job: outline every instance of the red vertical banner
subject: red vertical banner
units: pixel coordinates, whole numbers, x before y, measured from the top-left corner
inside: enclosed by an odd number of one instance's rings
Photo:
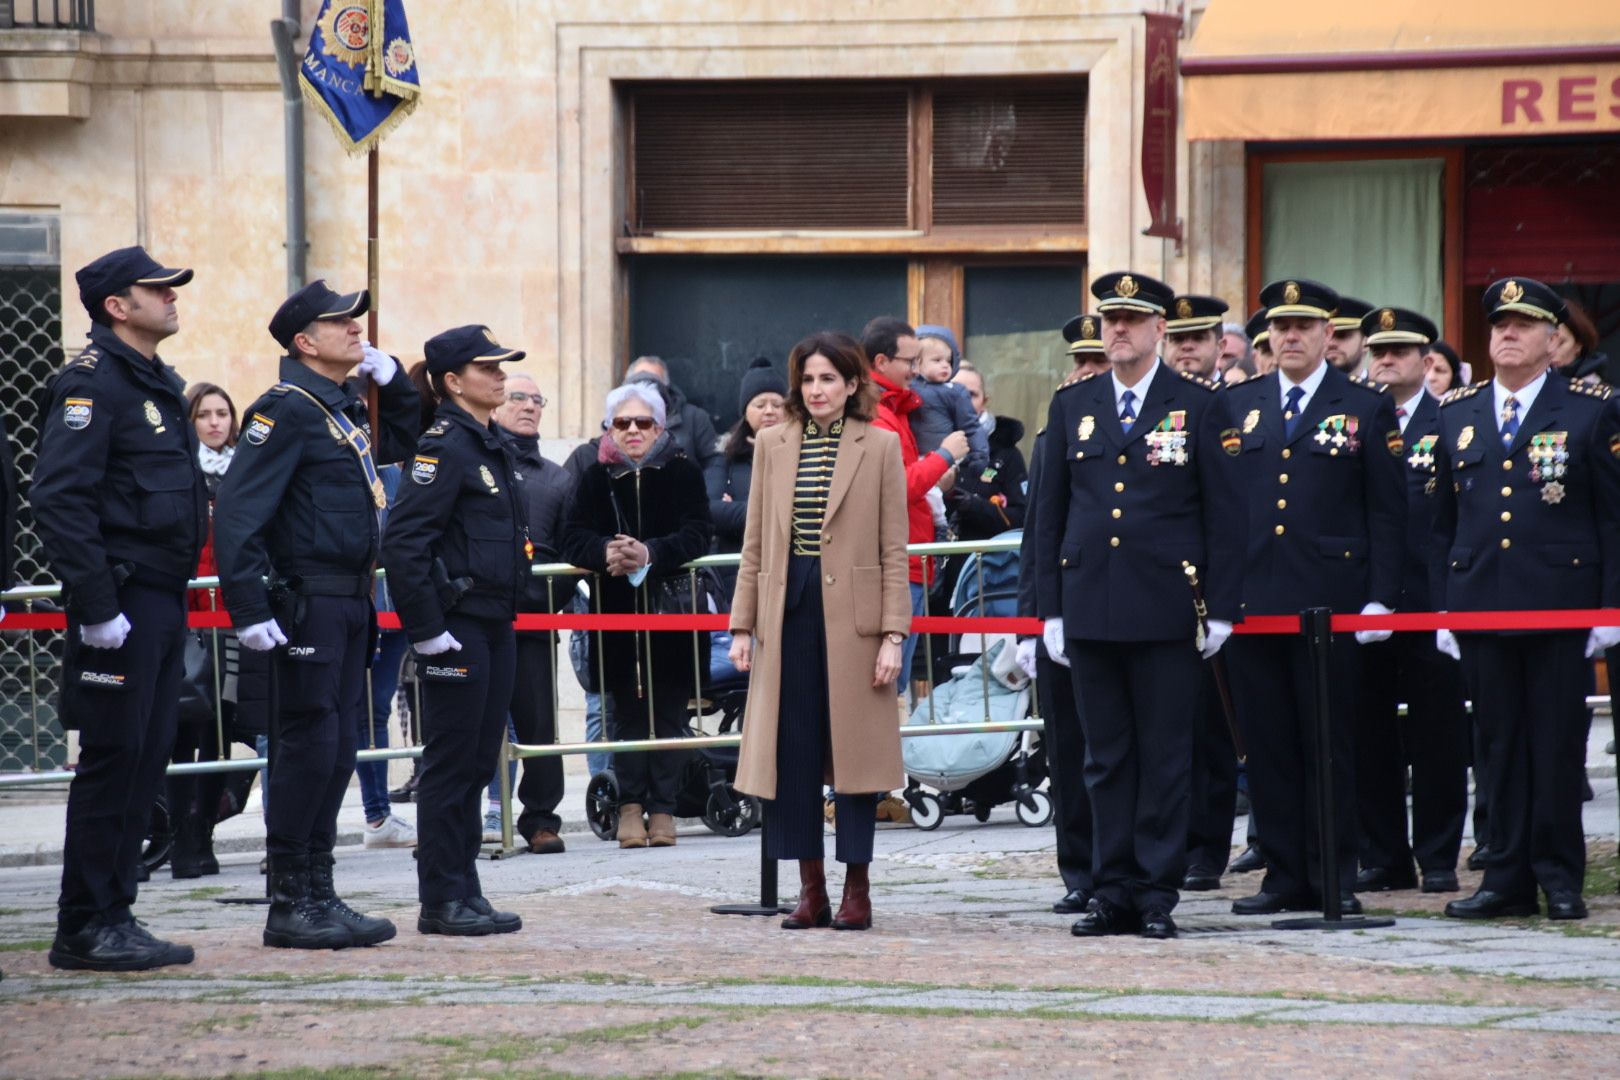
[[[1183,236],[1177,203],[1178,48],[1183,23],[1180,15],[1145,13],[1145,32],[1144,99],[1141,166],[1144,190],[1150,212],[1151,223],[1143,235],[1172,239],[1180,245]]]

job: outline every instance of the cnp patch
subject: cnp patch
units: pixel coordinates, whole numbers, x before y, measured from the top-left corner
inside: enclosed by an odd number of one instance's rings
[[[1398,429],[1393,429],[1386,434],[1386,445],[1393,456],[1398,457],[1403,455],[1405,447],[1404,440],[1401,433]]]
[[[430,660],[418,660],[418,670],[420,677],[427,681],[447,683],[463,683],[470,682],[472,678],[472,671],[469,665]]]
[[[1620,458],[1620,434],[1615,434],[1610,437],[1608,445],[1611,453],[1615,457]]]
[[[414,460],[411,473],[413,481],[418,484],[425,485],[433,483],[437,475],[439,459],[418,455]]]
[[[89,426],[92,420],[93,408],[93,399],[69,398],[64,401],[64,424],[71,430],[81,430]]]
[[[1231,456],[1237,456],[1241,450],[1241,434],[1237,428],[1226,428],[1220,434],[1220,440],[1223,451]]]
[[[243,438],[249,443],[255,445],[263,445],[273,432],[275,421],[256,412],[251,415],[250,420],[243,432]]]

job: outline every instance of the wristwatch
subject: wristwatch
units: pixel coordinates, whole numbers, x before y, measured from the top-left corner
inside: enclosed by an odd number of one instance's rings
[[[903,645],[905,641],[905,635],[895,632],[891,632],[885,635],[889,642],[895,645]]]

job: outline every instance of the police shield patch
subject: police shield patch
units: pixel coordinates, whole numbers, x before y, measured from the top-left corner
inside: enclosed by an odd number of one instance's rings
[[[431,484],[436,478],[439,459],[418,455],[414,460],[411,473],[413,481],[418,484],[425,485]]]
[[[70,398],[65,400],[64,407],[64,423],[71,430],[81,430],[89,426],[92,419],[93,407],[93,399],[78,399]]]
[[[263,445],[272,433],[276,422],[256,412],[251,415],[250,421],[243,432],[243,438],[252,445]]]

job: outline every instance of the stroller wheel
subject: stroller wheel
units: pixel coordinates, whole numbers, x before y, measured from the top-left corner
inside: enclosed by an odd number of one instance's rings
[[[140,863],[150,873],[156,872],[170,856],[173,844],[173,833],[168,804],[164,795],[159,793],[151,810],[147,835],[139,856]]]
[[[1040,827],[1050,823],[1053,815],[1053,806],[1049,795],[1044,791],[1033,791],[1015,801],[1015,814],[1020,822],[1029,827]]]
[[[911,801],[913,825],[924,831],[931,831],[939,827],[944,817],[944,808],[940,799],[932,793],[921,792]]]
[[[728,785],[723,793],[719,791],[711,793],[702,817],[704,823],[712,832],[729,837],[744,836],[760,823],[762,810],[758,800],[752,796],[739,795]]]
[[[600,839],[605,841],[617,839],[619,791],[615,775],[610,768],[592,776],[586,791],[586,808],[587,820],[593,833]]]

